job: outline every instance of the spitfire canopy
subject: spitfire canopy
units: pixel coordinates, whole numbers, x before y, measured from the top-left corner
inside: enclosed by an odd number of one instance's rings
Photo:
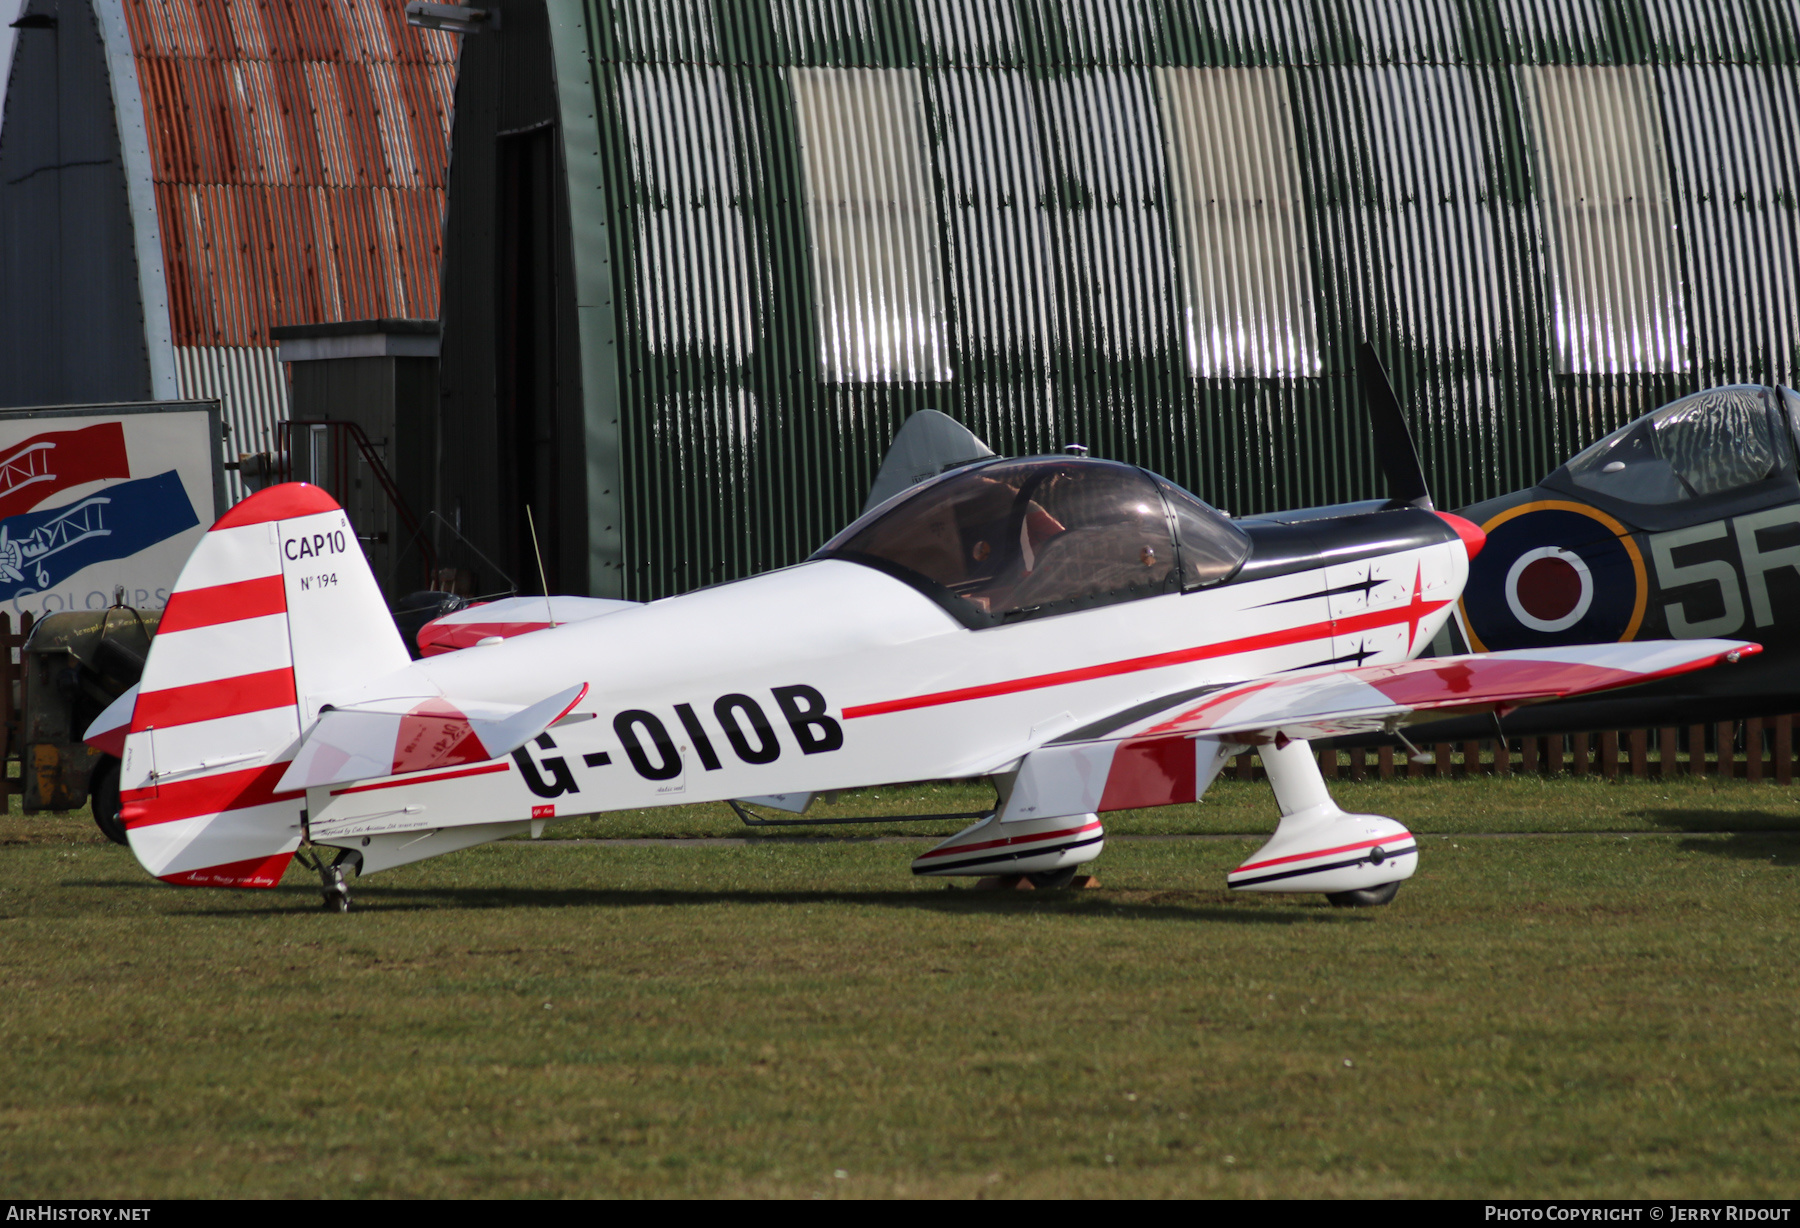
[[[1560,479],[1585,492],[1636,504],[1662,504],[1720,494],[1757,484],[1793,466],[1790,420],[1800,419],[1800,396],[1788,389],[1753,385],[1735,385],[1705,390],[1670,403],[1626,425],[1582,451],[1549,480]]]

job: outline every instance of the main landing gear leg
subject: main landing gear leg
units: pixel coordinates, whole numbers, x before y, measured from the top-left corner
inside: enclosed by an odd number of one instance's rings
[[[1295,740],[1281,746],[1265,745],[1259,750],[1283,817],[1270,841],[1227,876],[1232,890],[1291,893],[1323,892],[1334,906],[1349,907],[1385,904],[1394,899],[1399,883],[1413,875],[1417,862],[1417,841],[1403,825],[1387,817],[1345,813],[1332,801],[1308,742]]]
[[[334,859],[328,863],[324,860],[323,849],[318,849],[308,859],[303,853],[300,857],[302,863],[320,874],[322,890],[322,908],[327,912],[344,913],[349,911],[352,898],[348,879],[360,873],[362,858],[355,850],[338,850]]]

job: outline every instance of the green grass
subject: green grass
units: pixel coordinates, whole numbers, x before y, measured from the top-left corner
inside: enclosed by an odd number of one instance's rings
[[[1221,879],[1257,840],[1115,841],[1098,864],[1099,891],[984,894],[911,879],[912,843],[841,841],[638,847],[510,842],[371,877],[347,917],[319,913],[314,886],[297,870],[273,893],[185,891],[158,886],[81,819],[0,818],[0,1197],[607,1195],[1038,1196],[1212,1195],[1790,1197],[1800,1177],[1791,1135],[1800,1096],[1800,814],[1791,793],[1738,784],[1510,780],[1337,785],[1343,805],[1391,813],[1429,833],[1419,873],[1389,909],[1337,912],[1315,897],[1230,897]],[[1266,831],[1274,819],[1265,788],[1227,784],[1200,806],[1119,818],[1113,832]],[[563,825],[585,835],[742,835],[730,815],[699,809]],[[1577,832],[1543,839],[1462,839],[1468,832]],[[927,796],[845,799],[847,804],[942,803]]]
[[[1550,779],[1517,776],[1506,778],[1332,782],[1333,794],[1344,808],[1391,815],[1427,833],[1763,830],[1800,830],[1800,792],[1767,784],[1687,778],[1607,782],[1597,777]],[[1267,834],[1278,816],[1267,784],[1221,780],[1196,804],[1107,815],[1108,831],[1117,834]],[[781,838],[820,833],[802,828],[747,828],[723,803],[617,813],[563,822],[546,829],[544,838],[703,837]],[[991,807],[994,795],[984,784],[940,783],[847,792],[829,804],[816,803],[803,817],[970,812]],[[856,835],[942,836],[961,828],[962,822],[933,824],[880,824],[827,830]]]

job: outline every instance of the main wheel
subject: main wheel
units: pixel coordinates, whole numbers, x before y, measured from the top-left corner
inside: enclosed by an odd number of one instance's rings
[[[1040,890],[1057,890],[1069,887],[1076,876],[1079,866],[1071,866],[1056,870],[1033,873],[1026,876],[1034,888]]]
[[[90,805],[96,826],[109,841],[121,845],[128,845],[128,840],[121,816],[120,781],[120,760],[109,755],[102,758],[90,777],[89,786]]]
[[[1396,896],[1401,883],[1396,881],[1374,888],[1333,893],[1328,893],[1326,897],[1332,906],[1340,908],[1359,907],[1371,907],[1389,904]]]

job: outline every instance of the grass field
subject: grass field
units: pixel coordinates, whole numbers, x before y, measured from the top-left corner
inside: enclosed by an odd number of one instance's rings
[[[1344,806],[1394,814],[1425,835],[1420,872],[1388,909],[1338,912],[1316,897],[1230,897],[1220,884],[1274,821],[1265,787],[1223,783],[1202,805],[1117,817],[1113,836],[1207,834],[1209,839],[1114,839],[1098,864],[1099,891],[983,894],[911,879],[906,863],[927,841],[801,839],[746,830],[715,807],[576,821],[549,832],[579,837],[747,837],[681,846],[513,841],[369,878],[347,917],[320,913],[314,883],[298,869],[273,893],[182,891],[157,885],[82,819],[0,818],[0,1196],[1112,1195],[1793,1196],[1800,1185],[1800,794],[1739,783],[1496,780],[1337,784]],[[984,793],[927,787],[840,799],[843,810],[978,808]]]

